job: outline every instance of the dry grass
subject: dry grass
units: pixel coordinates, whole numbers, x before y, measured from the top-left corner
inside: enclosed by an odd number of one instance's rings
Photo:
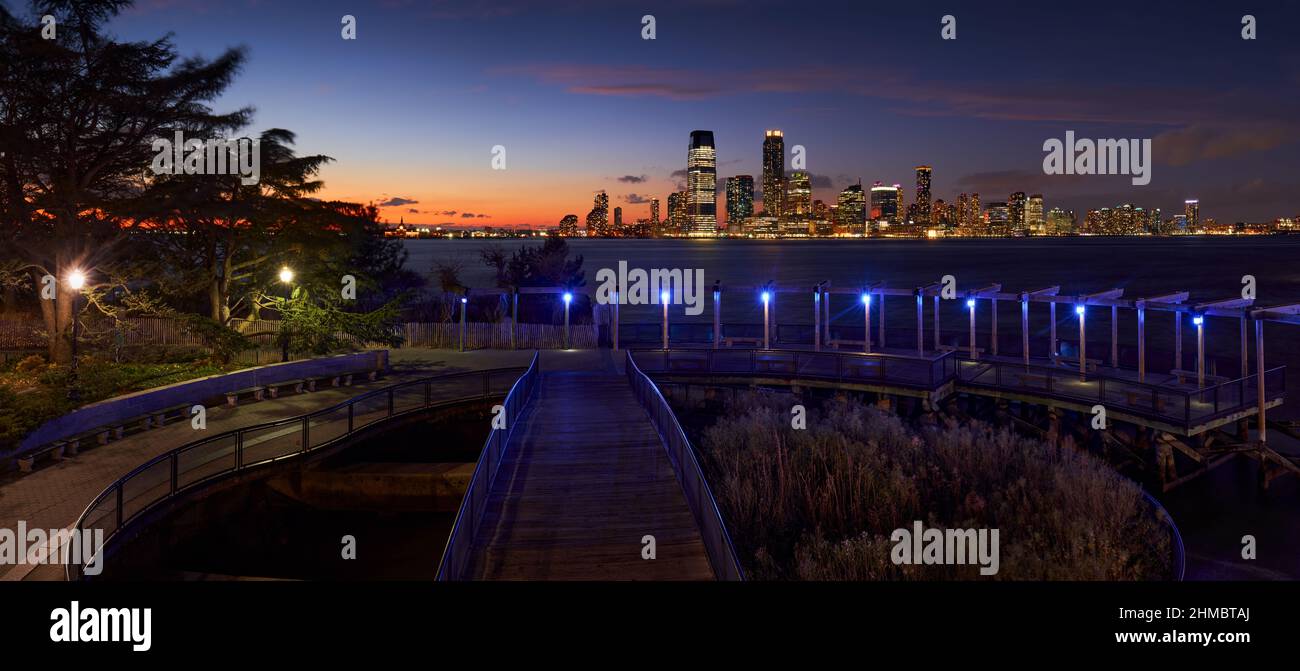
[[[810,407],[806,430],[791,429],[789,403],[757,393],[736,400],[700,440],[711,483],[747,571],[755,579],[869,580],[888,579],[981,579],[975,566],[895,566],[890,560],[891,532],[921,519],[927,528],[998,528],[1000,535],[1000,579],[1061,580],[1133,580],[1166,578],[1170,553],[1168,534],[1147,505],[1138,486],[1099,461],[1068,446],[1057,448],[981,424],[911,429],[895,416],[839,398],[820,409]]]

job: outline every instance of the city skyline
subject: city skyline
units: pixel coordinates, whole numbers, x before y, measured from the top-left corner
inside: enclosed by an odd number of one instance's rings
[[[762,190],[763,160],[753,141],[769,129],[784,129],[786,147],[805,146],[813,199],[832,203],[843,188],[857,182],[911,185],[914,165],[934,165],[933,193],[948,199],[976,191],[999,201],[1015,192],[1043,193],[1052,204],[1077,211],[1130,202],[1175,213],[1186,199],[1199,198],[1220,222],[1259,221],[1297,213],[1300,126],[1288,111],[1299,100],[1300,56],[1281,28],[1296,12],[1283,2],[1251,7],[1261,24],[1259,40],[1241,40],[1239,10],[1207,6],[1174,23],[1157,8],[1102,4],[1083,9],[995,3],[957,9],[958,40],[940,41],[940,14],[928,8],[827,3],[774,24],[762,20],[765,4],[665,2],[650,10],[627,3],[568,2],[545,8],[506,2],[413,4],[321,2],[289,35],[279,32],[276,17],[287,9],[193,0],[135,7],[112,23],[123,39],[144,39],[166,26],[183,52],[212,55],[233,44],[247,45],[250,66],[217,106],[223,110],[258,101],[252,128],[285,127],[296,131],[301,153],[321,152],[338,159],[323,170],[324,198],[376,203],[387,221],[420,224],[551,228],[603,188],[629,221],[648,217],[649,198],[664,199],[685,180],[681,139],[689,129],[712,129],[717,152],[717,180],[748,173]],[[1152,184],[1136,188],[1121,176],[1044,175],[1041,143],[1069,130],[1087,137],[1153,138],[1154,162]],[[869,56],[853,46],[854,25],[868,19],[878,28]],[[358,40],[339,40],[338,17],[357,16]],[[648,10],[657,18],[656,40],[642,40],[640,18]],[[1005,40],[1005,25],[1052,40]],[[507,170],[491,170],[492,147],[506,149]],[[557,45],[547,36],[576,30],[588,38]],[[761,49],[771,42],[791,45],[798,57]],[[1099,30],[1124,50],[1096,49]],[[374,70],[393,74],[379,82],[364,75]]]

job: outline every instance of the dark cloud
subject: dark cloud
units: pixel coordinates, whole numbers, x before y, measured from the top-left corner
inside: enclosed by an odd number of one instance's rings
[[[439,213],[440,214],[444,216],[455,216],[458,212],[454,210],[445,210]]]
[[[379,203],[379,207],[392,207],[416,204],[420,201],[399,197],[393,197]]]
[[[647,181],[647,176],[645,175],[636,176],[632,175],[626,175],[618,178],[618,181],[624,183],[642,183]]]
[[[415,208],[410,208],[407,210],[409,214],[410,213],[417,214],[421,211]]]
[[[675,170],[670,174],[670,178],[685,178],[687,175],[687,170],[683,169],[678,169],[680,170]]]
[[[1267,150],[1294,143],[1300,138],[1300,124],[1281,122],[1240,125],[1199,124],[1164,132],[1153,139],[1153,158],[1155,162],[1176,166],[1183,166],[1197,161],[1221,159],[1248,153]]]
[[[490,218],[489,215],[483,214],[477,214],[469,212],[464,212],[459,215],[463,218]]]
[[[622,196],[622,200],[630,204],[646,204],[650,202],[651,198],[647,196],[643,196],[635,193],[630,193]]]

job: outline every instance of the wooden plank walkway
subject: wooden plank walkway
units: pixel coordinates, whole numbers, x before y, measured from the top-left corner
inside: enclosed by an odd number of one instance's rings
[[[623,375],[605,371],[557,371],[545,373],[535,398],[518,421],[488,503],[469,564],[469,576],[474,579],[536,580],[714,580],[701,537],[657,432]],[[654,560],[642,559],[642,537],[654,535],[658,554]]]

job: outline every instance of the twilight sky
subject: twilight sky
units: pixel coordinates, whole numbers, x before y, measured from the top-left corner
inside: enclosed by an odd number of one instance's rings
[[[933,165],[935,197],[953,200],[959,191],[979,191],[984,201],[1005,200],[1010,191],[1042,192],[1047,205],[1082,210],[1128,202],[1180,213],[1184,198],[1200,197],[1203,216],[1231,222],[1300,215],[1300,45],[1294,37],[1300,9],[1289,2],[1002,2],[805,2],[746,0],[549,0],[407,1],[142,0],[111,25],[121,39],[151,39],[172,31],[183,55],[214,56],[227,46],[247,46],[250,62],[217,108],[256,107],[253,131],[282,126],[298,133],[300,153],[325,153],[338,161],[325,169],[326,197],[383,204],[384,218],[425,224],[554,226],[566,212],[586,216],[594,191],[605,189],[627,219],[648,216],[648,197],[666,198],[680,179],[691,129],[715,131],[719,180],[738,173],[758,176],[763,129],[783,128],[788,146],[803,144],[819,198],[833,203],[836,190],[857,180],[903,184],[913,200],[913,165]],[[1044,176],[1042,144],[1070,130],[1089,138],[1154,138],[1154,165],[1149,186],[1133,186],[1127,176]],[[357,16],[358,40],[343,41],[339,33],[343,14]],[[1248,12],[1258,20],[1258,40],[1241,40],[1241,17]],[[958,40],[940,40],[942,15],[956,15]],[[657,40],[641,40],[643,14],[657,19]],[[492,146],[506,147],[507,170],[491,170]]]

